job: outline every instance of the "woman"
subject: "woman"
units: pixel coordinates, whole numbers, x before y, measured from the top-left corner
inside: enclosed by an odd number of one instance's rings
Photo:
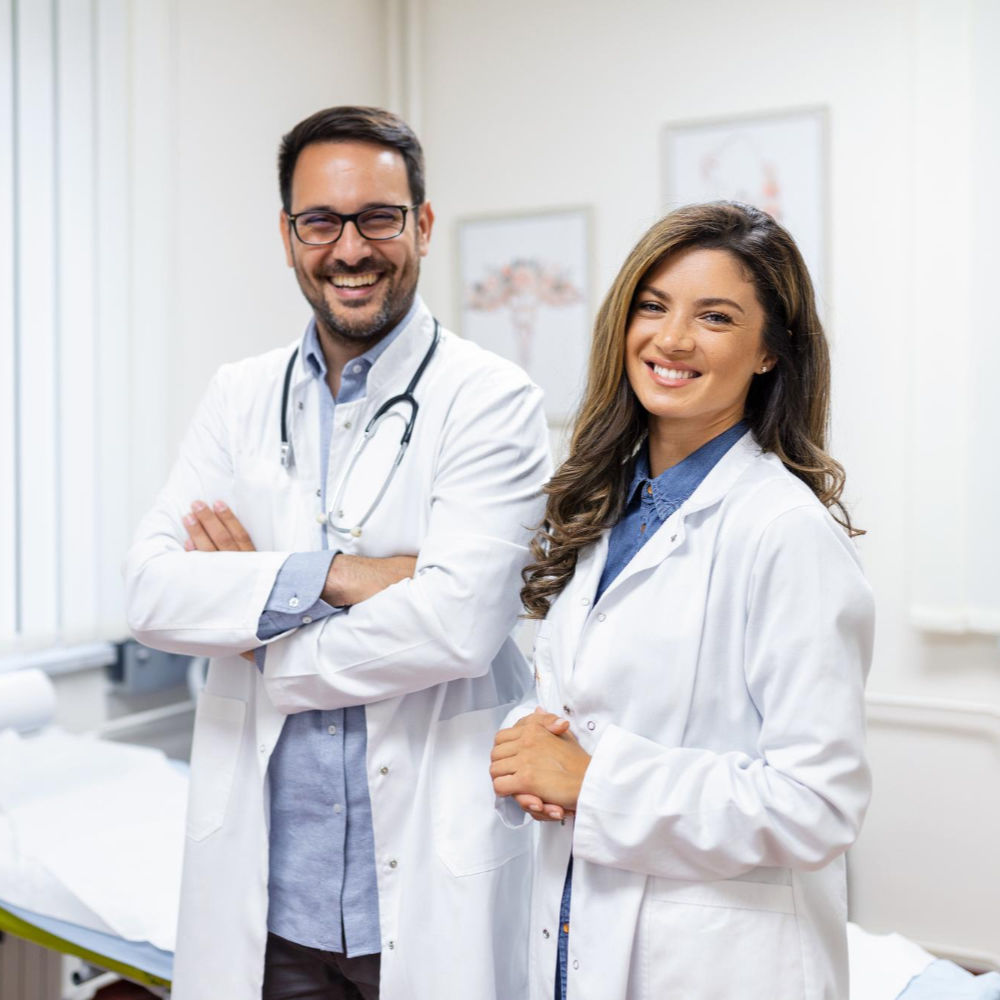
[[[844,473],[824,451],[829,397],[828,353],[806,267],[790,235],[767,215],[746,205],[717,203],[679,209],[652,227],[627,258],[597,317],[587,388],[568,457],[548,487],[547,511],[521,593],[530,617],[542,618],[535,649],[538,709],[497,734],[491,768],[495,790],[538,819],[566,819],[541,827],[532,897],[531,993],[532,1000],[633,1000],[842,1000],[847,997],[845,851],[855,838],[868,800],[869,778],[863,751],[863,684],[871,656],[873,605],[849,538],[854,533],[840,501]]]

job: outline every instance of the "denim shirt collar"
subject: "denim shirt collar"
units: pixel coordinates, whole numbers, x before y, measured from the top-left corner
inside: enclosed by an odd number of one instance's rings
[[[631,504],[638,490],[649,484],[653,504],[660,518],[666,520],[684,501],[689,498],[722,456],[750,427],[744,419],[711,440],[674,466],[670,467],[654,479],[650,479],[648,442],[642,445],[637,455],[633,476],[626,495],[626,505]]]

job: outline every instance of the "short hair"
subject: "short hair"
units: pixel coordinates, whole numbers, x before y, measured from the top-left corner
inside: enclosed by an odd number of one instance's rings
[[[297,160],[303,149],[314,143],[351,141],[372,143],[397,151],[403,158],[406,168],[412,204],[421,205],[425,197],[424,162],[423,151],[419,141],[409,125],[395,114],[381,108],[360,106],[338,106],[319,111],[300,122],[282,138],[278,156],[279,187],[283,209],[290,214],[292,181]]]

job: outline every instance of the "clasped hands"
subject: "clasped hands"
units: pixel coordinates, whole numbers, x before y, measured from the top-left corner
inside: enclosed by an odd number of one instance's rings
[[[537,707],[532,714],[523,717],[511,727],[497,732],[491,756],[490,773],[497,796],[513,797],[520,807],[535,819],[549,821],[561,821],[567,815],[575,812],[584,777],[591,758],[569,730],[569,721]]]

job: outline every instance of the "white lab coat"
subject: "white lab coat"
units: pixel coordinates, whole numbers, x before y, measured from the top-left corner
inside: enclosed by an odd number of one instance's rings
[[[532,1000],[551,1000],[561,893],[570,849],[574,856],[569,943],[568,998],[580,1000],[847,1000],[846,901],[843,853],[855,838],[869,797],[869,775],[864,756],[863,686],[871,655],[874,610],[851,543],[810,491],[746,435],[724,456],[686,503],[647,542],[595,605],[593,600],[607,554],[607,536],[582,554],[574,576],[539,627],[535,655],[538,700],[545,708],[571,719],[573,731],[591,756],[574,822],[542,823],[532,898],[530,975]],[[510,819],[517,814],[510,799],[501,804]]]
[[[518,615],[520,575],[531,530],[543,514],[540,489],[550,472],[541,394],[516,367],[443,330],[441,341],[415,392],[420,407],[409,449],[386,496],[359,538],[332,536],[331,547],[367,556],[419,553],[417,575],[340,614],[280,636],[268,645],[264,675],[235,653],[255,646],[258,619],[285,556],[318,547],[318,386],[297,361],[288,410],[296,470],[290,476],[279,463],[280,387],[291,346],[220,369],[201,404],[166,487],[141,523],[126,565],[129,623],[138,639],[157,648],[214,657],[197,712],[173,1000],[259,1000],[266,938],[268,834],[267,764],[287,713],[367,705],[367,753],[381,919],[383,1000],[439,1000],[457,991],[480,1000],[507,1000],[525,993],[530,832],[509,830],[495,816],[487,762],[494,732],[531,679],[525,663],[507,636]],[[337,407],[326,496],[332,498],[348,454],[377,405],[406,386],[430,343],[434,321],[422,303],[413,319],[368,373],[367,399]],[[259,553],[184,553],[181,517],[194,499],[227,501],[250,533]],[[402,423],[391,419],[358,466],[348,502],[363,510],[368,499],[362,483],[379,484],[398,444]]]

